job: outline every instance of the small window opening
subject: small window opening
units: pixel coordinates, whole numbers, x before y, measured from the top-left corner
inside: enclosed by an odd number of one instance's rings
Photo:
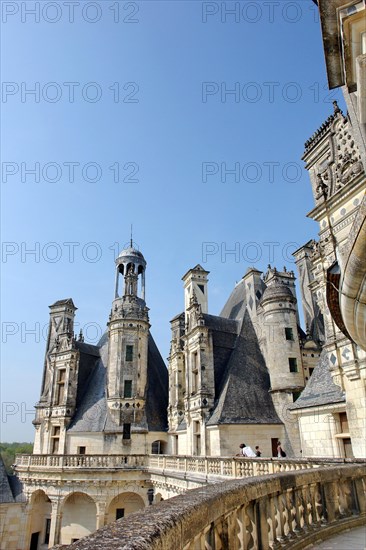
[[[125,380],[124,383],[124,398],[131,398],[132,396],[132,380]]]
[[[133,345],[127,345],[126,348],[126,361],[132,361],[133,359]]]
[[[128,440],[131,439],[131,424],[129,423],[124,423],[123,426],[123,438],[124,440]]]
[[[286,327],[285,330],[285,334],[286,340],[291,341],[295,340],[294,339],[293,330],[291,327]]]
[[[295,373],[299,372],[298,371],[297,363],[297,359],[295,358],[290,358],[288,359],[289,363],[289,368],[290,372]]]

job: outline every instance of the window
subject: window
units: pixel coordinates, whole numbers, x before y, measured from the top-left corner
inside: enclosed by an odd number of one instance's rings
[[[56,404],[58,405],[62,404],[64,400],[65,390],[66,369],[60,369],[58,372],[57,386],[56,393]]]
[[[196,455],[200,455],[201,453],[201,437],[200,422],[198,421],[194,421],[193,429],[194,441],[194,454]]]
[[[116,511],[116,520],[120,519],[124,517],[125,509],[123,508],[117,508]]]
[[[298,371],[297,363],[297,359],[295,358],[290,358],[288,359],[289,363],[289,368],[290,372],[295,373],[299,372]]]
[[[44,540],[44,544],[48,544],[49,543],[50,535],[51,520],[50,518],[46,518],[45,527],[45,533]]]
[[[124,398],[131,398],[132,396],[132,380],[125,380],[124,383]]]
[[[125,356],[126,361],[132,361],[133,359],[133,345],[127,345],[126,348],[126,358]]]
[[[77,449],[77,453],[80,455],[85,455],[86,453],[86,447],[84,446],[79,446]]]
[[[52,454],[56,454],[58,452],[59,448],[60,428],[59,426],[55,426],[53,429],[53,433],[51,437],[51,452]]]
[[[349,433],[349,427],[348,423],[347,414],[346,412],[341,412],[340,414],[339,412],[340,429],[341,433]]]
[[[195,369],[192,373],[192,393],[194,393],[198,391],[198,371],[196,370]]]
[[[197,352],[196,352],[191,355],[192,376],[192,389],[191,387],[192,393],[193,393],[197,392],[198,388],[198,370],[197,366],[198,360],[198,356]]]
[[[294,339],[293,333],[293,329],[290,327],[286,327],[285,330],[285,334],[286,340],[293,341]]]
[[[128,440],[131,439],[131,425],[130,423],[128,423],[123,424],[123,438],[124,440]]]

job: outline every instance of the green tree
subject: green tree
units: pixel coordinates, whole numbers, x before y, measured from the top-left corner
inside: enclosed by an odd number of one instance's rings
[[[5,443],[0,443],[0,453],[4,463],[7,473],[10,474],[14,472],[11,467],[15,461],[15,455],[24,453],[25,454],[31,454],[33,451],[33,444],[25,442],[17,442],[9,443],[3,442]]]

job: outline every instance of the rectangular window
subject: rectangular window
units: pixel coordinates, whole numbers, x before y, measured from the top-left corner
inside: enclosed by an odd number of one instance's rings
[[[125,509],[123,508],[117,508],[116,511],[116,520],[120,519],[124,517]]]
[[[57,386],[56,393],[56,404],[58,405],[63,404],[65,392],[66,369],[60,369],[58,372]]]
[[[131,425],[130,423],[128,423],[123,424],[123,438],[124,440],[128,440],[131,439]]]
[[[87,454],[86,453],[86,447],[84,446],[79,446],[77,449],[78,454],[83,455]]]
[[[293,333],[293,329],[290,327],[286,327],[285,330],[285,334],[286,340],[293,341],[294,339]]]
[[[50,535],[51,520],[50,518],[46,518],[45,529],[44,544],[48,544],[49,543]]]
[[[289,363],[289,368],[290,372],[295,373],[299,372],[298,371],[297,363],[297,359],[295,358],[290,358],[288,359]]]
[[[126,355],[125,357],[126,361],[132,361],[133,359],[133,345],[126,345]]]
[[[52,448],[51,450],[52,454],[57,454],[59,449],[59,438],[53,438],[52,441]]]
[[[132,380],[125,380],[124,383],[124,398],[131,398],[132,396]]]
[[[348,423],[347,414],[346,412],[341,412],[343,413],[339,413],[340,429],[341,433],[349,433],[349,427]]]
[[[200,455],[201,453],[201,437],[200,422],[196,421],[195,421],[193,426],[194,444],[194,454],[196,455]]]
[[[51,438],[51,453],[54,454],[58,453],[59,448],[60,428],[59,426],[55,426],[53,429],[53,432]]]

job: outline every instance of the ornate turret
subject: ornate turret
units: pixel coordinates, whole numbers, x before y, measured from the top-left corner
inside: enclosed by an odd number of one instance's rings
[[[77,384],[79,361],[79,354],[73,332],[76,307],[71,299],[64,299],[56,302],[50,306],[50,319],[43,376],[40,400],[36,405],[36,416],[33,422],[36,429],[34,452],[43,453],[62,454],[65,449],[65,432],[75,411],[76,403]]]
[[[147,431],[145,409],[147,375],[149,324],[148,309],[145,302],[145,276],[146,262],[142,254],[131,241],[128,246],[122,250],[116,260],[115,298],[112,305],[112,309],[108,325],[109,331],[109,349],[107,385],[107,393],[108,405],[114,421],[117,425],[129,426],[128,430]],[[124,276],[124,290],[123,295],[119,297],[119,281],[120,275]],[[129,438],[125,437],[124,442],[128,442]]]
[[[119,277],[121,273],[125,278],[125,288],[124,295],[131,294],[138,295],[138,290],[139,276],[140,278],[140,290],[139,297],[145,301],[145,278],[146,262],[142,254],[134,245],[132,238],[128,246],[123,249],[116,260],[115,298],[119,298]],[[127,287],[127,280],[131,283],[133,282],[133,286]]]

